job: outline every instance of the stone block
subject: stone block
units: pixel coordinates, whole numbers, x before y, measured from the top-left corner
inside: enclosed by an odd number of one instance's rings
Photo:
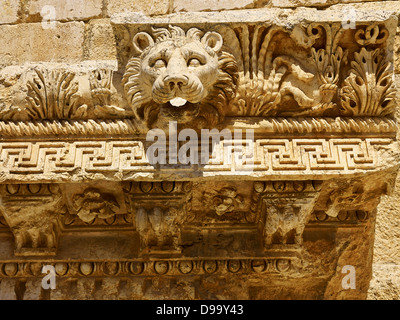
[[[400,163],[398,124],[394,118],[399,101],[394,84],[399,83],[400,73],[393,78],[392,64],[399,70],[391,50],[399,53],[398,23],[391,11],[379,11],[378,2],[354,3],[347,1],[281,1],[289,5],[313,5],[321,8],[277,8],[247,9],[273,4],[266,0],[206,1],[197,4],[180,0],[114,0],[102,0],[101,12],[112,17],[82,14],[81,22],[67,22],[76,17],[81,1],[72,9],[67,0],[64,17],[53,23],[42,23],[39,9],[21,17],[23,24],[0,26],[1,37],[0,60],[0,299],[34,300],[41,299],[180,299],[184,300],[329,299],[366,299],[371,278],[370,298],[399,298],[399,256],[398,189],[378,206],[381,196],[392,193]],[[234,133],[200,150],[190,150],[189,167],[182,146],[183,129],[193,128],[187,147],[200,145],[194,134],[216,128]],[[167,160],[155,163],[149,150],[149,128],[169,129]],[[56,289],[50,291],[41,287],[41,265],[55,265]],[[344,9],[356,8],[357,30],[340,30]],[[20,15],[43,0],[21,0]],[[165,148],[156,150],[159,161]],[[178,147],[179,164],[173,159]]]
[[[19,1],[11,0],[0,0],[0,24],[2,24],[15,23],[18,19]]]
[[[0,67],[4,67],[10,65],[24,64],[26,62],[36,62],[40,61],[57,62],[72,62],[81,61],[83,56],[83,50],[84,32],[85,26],[83,22],[73,22],[65,23],[53,22],[53,24],[49,23],[27,23],[15,25],[6,25],[0,26],[0,31],[2,38],[0,45]]]
[[[84,58],[88,60],[112,60],[116,59],[116,47],[114,35],[112,27],[108,19],[94,19],[89,22],[86,26],[85,37],[84,54]]]
[[[146,15],[152,16],[153,15],[160,15],[169,13],[170,4],[170,0],[139,0],[135,1],[127,0],[109,0],[107,10],[109,16],[117,15],[118,14],[128,12],[140,12]]]
[[[207,11],[219,11],[224,10],[239,9],[252,8],[256,5],[254,0],[241,0],[237,1],[225,0],[205,0],[200,2],[192,0],[175,0],[173,4],[173,12],[184,12]]]
[[[374,0],[272,0],[272,5],[276,7],[281,7],[283,8],[288,7],[292,8],[304,6],[307,7],[326,7],[337,4],[346,3],[369,2]]]
[[[52,14],[51,9],[46,8],[45,6],[49,6],[54,8],[55,20],[82,20],[101,16],[102,12],[103,0],[87,0],[83,1],[69,0],[31,0],[28,5],[28,14],[31,20],[40,21],[44,17],[48,16]]]

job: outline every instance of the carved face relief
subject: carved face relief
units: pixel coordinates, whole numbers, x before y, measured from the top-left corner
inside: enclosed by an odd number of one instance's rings
[[[144,79],[151,79],[153,84],[152,89],[152,96],[155,102],[160,104],[169,103],[174,107],[184,107],[187,100],[194,104],[199,102],[206,97],[211,86],[216,82],[218,73],[218,59],[215,54],[211,56],[204,48],[200,42],[189,41],[181,46],[177,45],[175,41],[171,40],[156,45],[153,53],[146,56],[142,64],[142,75]]]
[[[223,41],[221,35],[215,32],[208,32],[200,38],[201,32],[195,28],[190,29],[185,33],[180,27],[170,27],[171,32],[166,29],[156,29],[152,31],[157,37],[155,41],[148,33],[140,32],[133,39],[133,47],[140,53],[139,57],[132,58],[128,65],[123,80],[127,97],[139,119],[144,119],[149,123],[154,122],[160,112],[164,120],[176,120],[182,123],[189,122],[199,115],[199,113],[208,100],[213,99],[213,104],[218,105],[219,94],[217,92],[222,86],[215,86],[223,76],[226,83],[226,76],[222,71],[221,56],[228,57],[221,53]],[[234,74],[230,75],[232,87],[234,82]],[[226,71],[233,73],[233,69]],[[233,56],[229,58],[233,61]]]

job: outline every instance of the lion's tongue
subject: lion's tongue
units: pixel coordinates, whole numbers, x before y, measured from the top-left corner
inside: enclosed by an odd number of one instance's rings
[[[179,97],[175,97],[177,98],[172,99],[169,101],[172,106],[176,107],[180,107],[186,104],[187,100],[184,99]]]

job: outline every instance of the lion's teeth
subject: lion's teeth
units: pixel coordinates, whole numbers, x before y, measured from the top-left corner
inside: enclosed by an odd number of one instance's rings
[[[186,104],[187,100],[184,99],[179,97],[177,97],[169,101],[171,105],[176,107],[180,107]]]

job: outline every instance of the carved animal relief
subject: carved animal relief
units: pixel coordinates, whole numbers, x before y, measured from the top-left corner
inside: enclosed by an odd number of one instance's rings
[[[133,39],[133,47],[140,54],[129,61],[123,80],[126,96],[136,115],[140,119],[151,125],[160,117],[162,121],[175,120],[185,124],[199,117],[196,121],[202,121],[200,125],[215,124],[225,115],[228,102],[235,92],[237,81],[237,66],[233,56],[223,50],[223,38],[218,32],[208,32],[204,34],[198,28],[191,28],[185,32],[182,28],[175,26],[167,28],[153,28],[153,36],[145,32],[137,33]]]

